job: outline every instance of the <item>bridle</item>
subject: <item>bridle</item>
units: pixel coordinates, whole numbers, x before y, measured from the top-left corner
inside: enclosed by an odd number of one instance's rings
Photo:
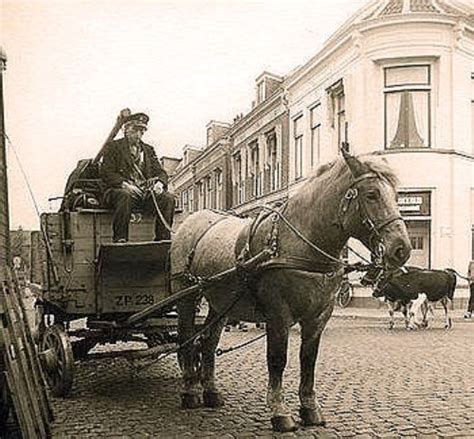
[[[362,223],[369,232],[369,244],[376,263],[380,263],[386,251],[385,247],[381,231],[396,221],[404,221],[400,215],[392,215],[380,221],[376,222],[370,215],[366,203],[360,195],[357,186],[362,182],[369,179],[375,179],[386,180],[381,174],[376,172],[367,172],[356,178],[349,166],[351,174],[355,178],[347,190],[341,202],[338,217],[338,223],[342,230],[344,230],[344,220],[352,202],[357,200]]]

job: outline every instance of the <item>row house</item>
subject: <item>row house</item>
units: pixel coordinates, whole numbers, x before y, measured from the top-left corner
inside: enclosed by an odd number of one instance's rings
[[[207,209],[227,210],[231,203],[231,192],[229,156],[229,141],[226,135],[229,129],[229,124],[212,120],[206,127],[207,145],[203,148],[199,148],[188,145],[183,149],[183,157],[173,176],[170,181],[171,189],[176,196],[177,204],[176,222],[178,225],[190,214],[198,210]]]
[[[285,79],[290,121],[289,193],[296,191],[319,163],[335,159],[342,141],[348,141],[353,154],[375,153],[385,157],[400,179],[398,203],[408,229],[413,250],[408,264],[425,267],[456,269],[459,273],[466,273],[468,263],[474,255],[474,11],[454,1],[426,0],[378,0],[370,2],[337,30],[317,54]],[[467,295],[467,284],[461,280],[459,298]],[[355,299],[362,299],[371,293],[359,288]]]
[[[231,143],[232,189],[232,209],[241,214],[248,214],[256,210],[263,203],[273,203],[286,199],[288,182],[288,115],[283,86],[283,78],[264,71],[256,80],[256,97],[251,111],[235,121],[229,132]]]
[[[250,113],[237,118],[219,141],[226,147],[209,146],[189,165],[184,165],[175,178],[184,187],[184,177],[194,188],[194,209],[208,207],[209,183],[205,180],[217,147],[226,170],[223,180],[226,196],[222,209],[232,209],[240,214],[251,215],[263,204],[281,202],[298,190],[319,165],[337,158],[342,142],[348,141],[353,154],[375,153],[387,160],[400,179],[398,203],[409,233],[413,250],[409,264],[423,267],[452,268],[465,274],[468,263],[474,256],[474,9],[455,0],[372,0],[337,30],[311,59],[284,77],[265,72],[257,78],[256,97]],[[366,301],[372,292],[357,287],[354,303]],[[460,279],[458,300],[467,298],[467,283]],[[216,141],[210,129],[207,142]],[[363,252],[358,243],[350,243],[353,247]]]

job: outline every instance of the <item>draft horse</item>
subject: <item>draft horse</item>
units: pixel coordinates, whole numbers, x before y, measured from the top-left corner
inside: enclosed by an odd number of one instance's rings
[[[354,237],[379,256],[383,264],[389,268],[402,266],[409,257],[411,249],[405,225],[400,216],[396,200],[397,179],[384,160],[372,155],[355,157],[343,152],[344,157],[322,166],[284,205],[271,210],[263,209],[263,213],[253,220],[208,210],[193,214],[184,221],[174,238],[171,247],[172,290],[176,291],[236,265],[240,260],[249,258],[268,248],[272,248],[272,257],[251,272],[241,273],[219,284],[203,285],[203,293],[210,305],[207,321],[215,323],[200,340],[198,356],[196,346],[185,342],[195,333],[194,322],[196,306],[201,297],[186,298],[178,304],[178,326],[179,342],[185,344],[177,355],[183,372],[182,408],[194,408],[199,406],[216,407],[223,405],[224,401],[215,384],[215,351],[226,320],[218,317],[225,313],[229,318],[251,322],[265,321],[267,325],[267,361],[269,376],[267,402],[272,412],[271,422],[275,431],[293,431],[298,427],[284,402],[282,375],[286,366],[289,331],[292,325],[299,323],[301,331],[299,399],[301,420],[305,426],[326,424],[316,399],[314,387],[315,367],[322,332],[333,310],[335,294],[342,280],[340,255],[349,238]]]

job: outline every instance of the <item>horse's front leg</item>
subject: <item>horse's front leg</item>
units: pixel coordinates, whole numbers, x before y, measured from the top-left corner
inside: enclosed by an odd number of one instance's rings
[[[202,339],[201,344],[202,362],[201,381],[203,388],[203,398],[204,406],[213,408],[223,406],[224,402],[222,395],[217,390],[215,384],[215,352],[221,336],[224,327],[226,323],[227,318],[221,318],[211,326]],[[205,326],[217,318],[217,313],[211,308],[205,323]]]
[[[191,297],[182,300],[177,304],[178,316],[178,341],[179,345],[184,345],[178,352],[178,361],[182,371],[183,385],[181,396],[181,404],[182,408],[196,408],[201,405],[200,396],[199,355],[195,343],[189,341],[195,333],[195,317],[199,297]]]
[[[299,394],[301,407],[300,408],[300,416],[304,426],[325,425],[325,421],[315,395],[314,387],[315,371],[315,364],[317,359],[322,332],[332,312],[332,307],[329,307],[316,318],[301,322],[300,374],[300,381]]]
[[[271,422],[274,430],[280,432],[296,431],[297,426],[288,409],[284,402],[284,395],[282,381],[283,374],[287,360],[287,355],[289,331],[289,327],[285,326],[283,321],[270,321],[267,325],[267,363],[269,375],[269,385],[267,395],[267,403],[272,412]]]

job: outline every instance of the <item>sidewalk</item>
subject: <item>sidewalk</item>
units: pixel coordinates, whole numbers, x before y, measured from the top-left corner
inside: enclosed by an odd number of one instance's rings
[[[341,318],[364,319],[381,319],[386,320],[388,317],[388,307],[374,308],[364,308],[354,307],[340,308],[336,306],[332,315],[332,317]],[[474,322],[474,316],[470,319],[464,319],[463,317],[465,310],[456,309],[449,311],[449,315],[453,321],[457,321]],[[440,308],[436,307],[435,312],[435,316],[444,316],[444,311]],[[395,318],[402,318],[402,314],[398,312],[395,313]]]

